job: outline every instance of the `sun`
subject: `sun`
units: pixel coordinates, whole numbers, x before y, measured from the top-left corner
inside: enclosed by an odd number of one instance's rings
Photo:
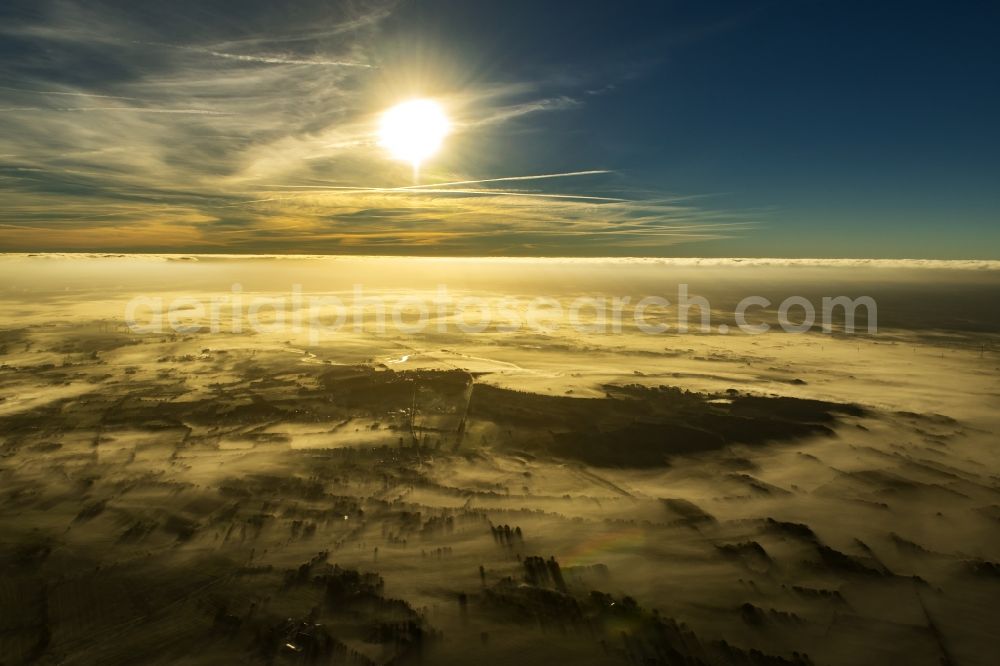
[[[394,158],[411,163],[416,171],[422,162],[437,153],[451,128],[447,115],[439,104],[429,99],[414,99],[399,104],[386,111],[382,116],[379,131],[379,145],[385,148]]]

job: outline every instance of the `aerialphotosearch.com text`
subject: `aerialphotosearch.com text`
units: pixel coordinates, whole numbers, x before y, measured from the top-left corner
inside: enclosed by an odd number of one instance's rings
[[[662,295],[631,296],[583,295],[571,297],[513,296],[453,293],[443,284],[435,290],[400,294],[381,291],[368,292],[358,283],[350,291],[334,293],[305,293],[300,285],[294,285],[287,294],[245,292],[238,282],[224,292],[195,296],[138,295],[126,303],[124,316],[127,326],[135,333],[305,333],[314,344],[341,332],[419,334],[433,333],[536,332],[550,334],[566,328],[582,334],[611,334],[631,332],[653,335],[672,333],[730,334],[736,332],[755,335],[778,329],[786,333],[825,332],[854,333],[860,329],[869,334],[877,333],[877,304],[870,296],[827,296],[813,299],[792,295],[776,303],[762,295],[747,295],[729,310],[714,309],[706,297],[690,293],[689,285],[681,283],[672,299]]]

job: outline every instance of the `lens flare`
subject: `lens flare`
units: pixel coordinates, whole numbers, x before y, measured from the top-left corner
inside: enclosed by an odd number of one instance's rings
[[[385,148],[394,158],[411,163],[415,169],[419,167],[420,163],[437,153],[450,130],[450,123],[442,107],[434,101],[425,99],[417,99],[401,103],[385,112],[382,116],[379,131],[379,145]]]

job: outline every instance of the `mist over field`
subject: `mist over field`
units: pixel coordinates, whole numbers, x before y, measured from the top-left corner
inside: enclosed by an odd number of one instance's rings
[[[764,260],[600,260],[95,254],[0,255],[0,664],[186,663],[527,664],[990,664],[1000,612],[1000,358],[1000,272],[995,262]],[[816,305],[817,320],[805,333],[785,332],[777,308],[790,295]],[[851,333],[840,309],[823,332],[823,297],[873,298],[878,313],[861,310]],[[687,333],[677,327],[679,285],[711,306],[693,308]],[[746,314],[750,324],[771,326],[761,335],[742,331],[734,312],[749,295],[769,300]],[[620,331],[594,306],[622,298]],[[667,298],[637,313],[640,300],[651,295]],[[637,316],[660,331],[640,331]],[[801,324],[802,302],[788,317]]]
[[[579,0],[571,2],[435,0],[0,0],[0,666],[994,666],[1000,642],[1000,97],[1000,3]]]

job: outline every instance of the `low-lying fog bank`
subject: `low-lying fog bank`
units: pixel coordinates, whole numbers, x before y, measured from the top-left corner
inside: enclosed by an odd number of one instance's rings
[[[666,265],[526,261],[477,267],[467,262],[313,259],[47,258],[0,258],[0,552],[0,664],[277,663],[882,664],[989,664],[1000,610],[1000,472],[995,271],[980,267]],[[240,282],[247,293],[278,294],[298,282],[305,292],[347,290],[357,281],[394,294],[435,291],[445,273],[464,294],[644,294],[675,285],[679,272],[690,271],[692,293],[702,284],[722,322],[730,305],[759,287],[773,294],[887,294],[878,334],[806,333],[599,332],[560,327],[471,333],[433,325],[419,332],[346,327],[318,343],[304,330],[240,331],[192,319],[184,332],[136,332],[124,324],[122,305],[138,293],[204,298]],[[128,280],[120,269],[131,261],[138,267]]]

